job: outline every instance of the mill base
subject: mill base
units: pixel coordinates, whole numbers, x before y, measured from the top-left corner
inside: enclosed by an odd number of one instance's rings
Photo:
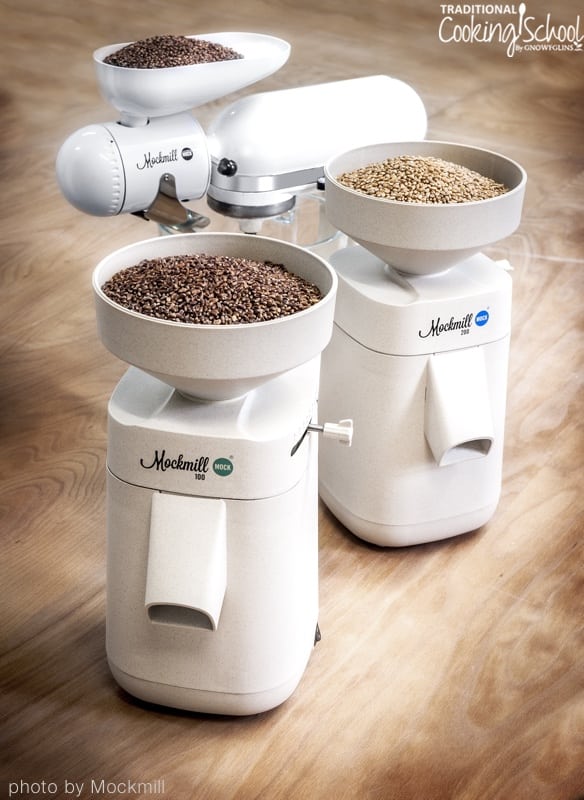
[[[113,676],[126,691],[145,701],[205,713],[245,715],[268,711],[288,698],[299,683],[313,650],[318,616],[318,576],[317,437],[303,434],[314,415],[319,359],[269,381],[242,398],[224,402],[195,402],[138,369],[130,368],[110,399],[107,492],[108,512],[106,650]]]
[[[394,271],[362,247],[350,247],[334,254],[331,260],[339,279],[333,336],[323,354],[319,406],[321,414],[352,417],[355,436],[350,451],[333,451],[323,440],[319,460],[319,493],[331,511],[354,535],[381,546],[399,547],[447,538],[474,530],[488,522],[497,507],[501,486],[512,283],[505,267],[479,253],[440,275],[405,276]]]

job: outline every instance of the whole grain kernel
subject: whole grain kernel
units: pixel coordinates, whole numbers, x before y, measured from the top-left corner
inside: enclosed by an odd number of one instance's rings
[[[432,156],[421,156],[401,155],[368,165],[350,172],[344,173],[337,177],[339,183],[361,193],[377,198],[412,203],[445,204],[467,203],[494,198],[507,192],[508,188],[492,179],[464,166]]]
[[[202,39],[171,35],[158,35],[128,44],[106,57],[104,63],[120,67],[139,69],[153,69],[182,66],[238,59],[244,58],[241,54],[229,47]]]
[[[184,323],[210,325],[246,324],[277,319],[305,310],[323,298],[317,286],[287,270],[283,264],[237,257],[202,254],[193,254],[146,259],[134,266],[121,270],[104,283],[102,290],[112,301],[129,310],[160,319]]]

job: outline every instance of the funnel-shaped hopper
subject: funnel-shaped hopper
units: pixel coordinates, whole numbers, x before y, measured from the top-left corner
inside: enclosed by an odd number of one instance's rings
[[[428,274],[442,271],[513,233],[519,225],[527,176],[520,165],[499,154],[479,148],[438,141],[416,141],[372,145],[349,151],[335,157],[325,167],[326,193],[326,213],[331,223],[365,248],[401,272],[412,274]],[[341,174],[402,155],[433,157],[466,167],[508,187],[508,192],[493,198],[473,202],[436,204],[397,201],[373,197],[342,185],[337,179]]]
[[[291,45],[281,39],[267,35],[251,33],[225,32],[196,35],[188,38],[202,39],[229,47],[244,57],[239,59],[166,68],[148,69],[119,67],[105,63],[103,59],[130,43],[113,44],[98,49],[93,53],[99,87],[105,99],[121,112],[132,117],[154,117],[171,115],[191,109],[245,87],[275,72],[288,60]]]
[[[307,250],[279,240],[243,234],[197,233],[154,238],[136,243],[114,252],[101,261],[94,270],[93,286],[96,305],[98,332],[103,343],[114,355],[156,377],[190,397],[211,400],[224,400],[241,396],[267,380],[317,357],[328,343],[332,333],[334,306],[337,284],[336,275],[327,262]],[[145,259],[196,253],[247,258],[283,264],[291,272],[315,284],[322,294],[322,299],[305,310],[273,320],[248,324],[204,325],[166,321],[131,311],[110,300],[102,290],[103,284],[119,270],[133,266]]]

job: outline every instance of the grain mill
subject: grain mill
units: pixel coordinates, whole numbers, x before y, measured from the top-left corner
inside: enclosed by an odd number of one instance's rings
[[[519,225],[526,180],[524,170],[510,159],[487,150],[445,142],[419,141],[364,146],[333,157],[326,166],[326,212],[331,223],[351,237],[351,245],[333,254],[330,261],[339,278],[333,338],[323,355],[320,408],[325,415],[350,413],[355,425],[355,441],[350,453],[334,452],[322,443],[319,475],[321,496],[340,521],[357,536],[378,545],[403,546],[450,537],[476,529],[489,520],[498,504],[501,482],[511,309],[510,264],[493,260],[479,250],[510,235]],[[421,197],[402,202],[361,192],[341,182],[340,176],[403,157],[437,160],[468,169],[505,186],[506,192],[485,200],[428,203]]]
[[[320,354],[331,336],[336,282],[334,271],[319,257],[290,243],[242,234],[203,233],[158,237],[125,247],[102,259],[93,274],[99,336],[110,351],[131,365],[110,398],[108,415],[107,492],[108,501],[107,656],[114,677],[129,693],[156,703],[210,713],[233,714],[259,713],[283,702],[300,682],[318,632],[317,443],[311,429],[316,423]],[[304,310],[271,320],[242,324],[195,324],[167,320],[126,309],[103,291],[112,276],[147,261],[199,253],[277,263],[318,287],[322,299]],[[348,422],[319,426],[325,434],[349,445],[352,430]]]

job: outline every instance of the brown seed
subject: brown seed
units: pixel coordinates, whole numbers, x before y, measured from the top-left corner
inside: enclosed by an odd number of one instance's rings
[[[152,69],[172,67],[239,59],[244,57],[231,48],[202,39],[196,39],[184,36],[160,35],[130,43],[104,58],[104,63],[119,67],[145,69]]]
[[[171,256],[146,260],[118,272],[102,286],[103,291],[112,301],[132,311],[161,319],[194,324],[244,324],[275,319],[302,311],[323,299],[320,290],[315,285],[288,271],[284,265],[243,258],[203,254]]]

